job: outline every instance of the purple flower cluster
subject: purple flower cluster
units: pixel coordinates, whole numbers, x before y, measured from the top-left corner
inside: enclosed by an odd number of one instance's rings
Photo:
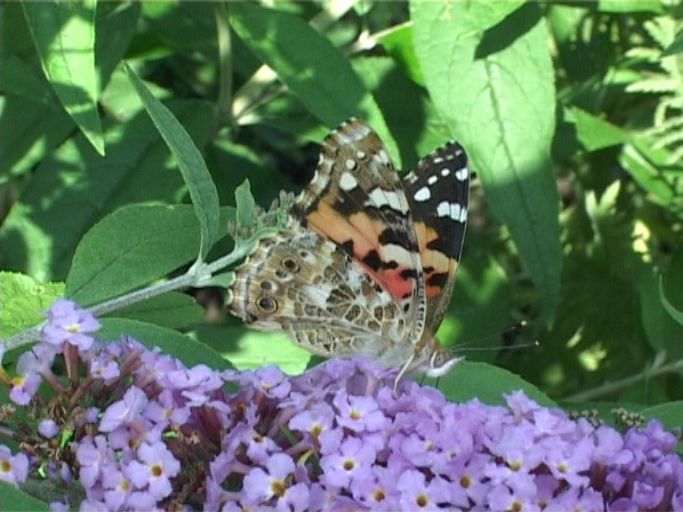
[[[187,368],[177,360],[128,338],[118,343],[101,344],[87,334],[96,328],[96,320],[70,302],[60,301],[52,308],[42,342],[21,357],[18,366],[21,378],[3,378],[16,405],[30,407],[34,433],[25,425],[10,425],[7,415],[0,417],[0,435],[20,443],[24,451],[15,454],[0,444],[0,478],[15,485],[47,476],[53,488],[63,488],[65,500],[51,503],[54,511],[80,506],[81,510],[134,510],[164,509],[317,511],[378,510],[648,510],[683,509],[683,463],[675,451],[677,439],[653,420],[645,429],[632,429],[623,436],[608,426],[594,426],[586,420],[571,421],[564,412],[539,406],[519,391],[506,396],[506,407],[485,405],[475,400],[461,404],[449,403],[438,390],[404,380],[395,396],[392,389],[394,375],[365,360],[334,360],[291,379],[272,366],[252,372],[217,372],[203,365]],[[37,392],[41,381],[53,388],[48,398]],[[85,495],[70,492],[77,477]],[[53,363],[63,358],[62,372],[53,372]]]

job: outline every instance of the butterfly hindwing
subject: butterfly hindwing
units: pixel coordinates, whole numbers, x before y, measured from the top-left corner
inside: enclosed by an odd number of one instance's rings
[[[399,341],[405,339],[409,327],[397,302],[338,246],[313,232],[294,224],[291,228],[261,242],[257,249],[237,271],[230,311],[252,326],[266,330],[284,330],[299,346],[318,355],[346,357],[361,354],[377,359],[387,366],[399,365],[411,354],[412,346],[402,348]]]
[[[440,324],[450,301],[461,254],[465,232],[468,206],[470,172],[466,155],[461,146],[455,142],[449,142],[420,161],[416,169],[405,176],[403,183],[412,214],[424,276],[427,304],[426,328],[432,335]]]

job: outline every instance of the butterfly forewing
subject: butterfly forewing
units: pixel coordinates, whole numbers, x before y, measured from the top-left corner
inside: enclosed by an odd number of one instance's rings
[[[466,155],[459,143],[451,142],[421,160],[416,169],[404,177],[404,187],[413,217],[423,271],[427,301],[426,328],[432,335],[441,323],[450,301],[462,250],[467,218],[470,174]]]
[[[337,244],[357,261],[372,278],[397,301],[405,312],[406,321],[412,326],[412,337],[419,338],[423,329],[425,311],[424,286],[416,236],[409,204],[397,173],[383,144],[376,133],[359,120],[352,120],[343,124],[326,138],[322,147],[320,160],[313,179],[297,200],[293,213],[305,226]]]

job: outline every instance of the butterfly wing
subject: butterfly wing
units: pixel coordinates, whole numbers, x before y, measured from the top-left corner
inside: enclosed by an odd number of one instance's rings
[[[341,247],[296,223],[288,229],[271,238],[262,240],[254,253],[237,269],[230,311],[252,326],[266,330],[284,330],[299,346],[318,355],[346,357],[361,354],[374,358],[386,367],[399,365],[412,354],[413,346],[399,343],[405,336],[408,328],[399,305],[388,292],[372,279]]]
[[[359,120],[353,119],[341,125],[325,139],[314,178],[298,198],[292,214],[306,227],[330,240],[353,257],[382,289],[388,291],[405,313],[406,324],[411,326],[410,343],[420,338],[424,326],[425,308],[424,284],[416,234],[409,203],[399,177],[381,140],[373,130]]]
[[[404,187],[413,217],[424,277],[427,304],[425,332],[431,335],[437,330],[447,310],[451,297],[462,249],[466,226],[469,192],[469,183],[470,173],[466,154],[461,146],[456,142],[450,142],[421,160],[416,169],[404,177]]]

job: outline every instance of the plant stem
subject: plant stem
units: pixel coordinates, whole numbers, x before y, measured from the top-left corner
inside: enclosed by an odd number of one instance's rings
[[[186,273],[173,279],[131,292],[127,294],[108,300],[87,309],[96,316],[100,316],[127,306],[136,303],[176,290],[194,286],[200,286],[217,272],[243,258],[253,250],[253,245],[256,240],[238,242],[231,253],[208,264],[193,265]],[[7,351],[32,342],[38,339],[45,322],[41,323],[23,331],[6,340],[0,341],[0,343]]]
[[[598,387],[574,394],[564,398],[564,401],[573,402],[583,402],[607,395],[618,391],[644,379],[654,377],[668,373],[678,372],[683,370],[683,359],[664,365],[647,368],[641,372],[635,375],[611,382],[606,383]]]

